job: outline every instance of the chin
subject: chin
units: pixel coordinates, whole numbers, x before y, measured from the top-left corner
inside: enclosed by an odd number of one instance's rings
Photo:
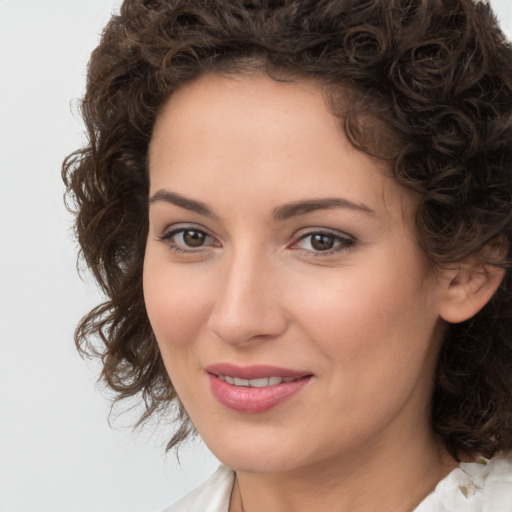
[[[281,473],[286,473],[294,470],[301,466],[300,461],[291,459],[290,455],[286,456],[276,456],[269,453],[264,456],[260,453],[254,453],[241,452],[237,453],[221,454],[216,455],[223,464],[232,469],[238,472],[274,474]]]
[[[235,471],[257,473],[283,473],[295,470],[303,466],[316,461],[312,460],[313,456],[304,451],[304,445],[308,444],[306,440],[302,443],[296,442],[288,436],[254,436],[239,434],[231,437],[223,435],[222,438],[214,438],[210,435],[205,442],[214,455],[225,465]]]

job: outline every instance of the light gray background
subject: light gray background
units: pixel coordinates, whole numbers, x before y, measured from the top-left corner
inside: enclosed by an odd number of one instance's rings
[[[128,428],[110,429],[107,420],[109,403],[94,386],[98,367],[80,359],[74,348],[73,332],[78,319],[100,300],[92,282],[82,283],[75,270],[76,247],[71,235],[71,218],[63,206],[60,168],[63,157],[82,144],[82,124],[70,100],[80,98],[84,89],[86,63],[101,30],[120,0],[0,0],[0,377],[0,512],[149,512],[161,510],[207,477],[217,467],[217,462],[196,444],[180,451],[181,470],[173,455],[164,456],[165,431],[134,436]],[[134,416],[129,414],[118,423],[127,425]]]
[[[72,100],[80,97],[84,89],[86,63],[104,24],[121,0],[0,0],[0,399],[0,512],[152,512],[164,508],[204,479],[218,464],[198,442],[180,450],[181,468],[173,455],[164,456],[163,444],[168,434],[162,426],[142,435],[134,435],[125,427],[134,415],[122,418],[117,429],[111,429],[107,423],[108,402],[94,385],[98,367],[81,360],[75,352],[72,337],[77,320],[100,300],[93,283],[80,281],[75,269],[76,247],[71,236],[71,218],[63,207],[60,168],[63,157],[83,143],[81,122],[73,109]],[[493,0],[493,4],[508,35],[512,37],[512,0]]]

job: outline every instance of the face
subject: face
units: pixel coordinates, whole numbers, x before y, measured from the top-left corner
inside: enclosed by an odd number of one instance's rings
[[[169,376],[196,429],[216,456],[233,469],[261,472],[286,471],[360,454],[386,444],[394,449],[429,432],[429,400],[441,326],[438,313],[439,287],[417,242],[412,224],[416,199],[387,176],[378,163],[352,147],[327,108],[319,86],[307,82],[279,83],[262,76],[227,78],[208,75],[172,95],[156,122],[150,150],[150,224],[144,268],[144,290],[147,309]]]

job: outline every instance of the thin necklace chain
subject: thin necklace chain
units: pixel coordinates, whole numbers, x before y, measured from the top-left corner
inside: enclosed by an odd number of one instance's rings
[[[235,475],[237,487],[239,495],[241,506],[241,508],[242,512],[245,512],[243,501],[240,488],[239,483],[238,475]]]

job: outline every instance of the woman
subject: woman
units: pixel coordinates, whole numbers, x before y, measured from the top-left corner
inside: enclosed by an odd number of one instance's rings
[[[512,223],[512,52],[486,3],[467,0],[255,1],[126,0],[107,28],[91,59],[83,111],[90,144],[67,159],[62,173],[77,210],[77,233],[85,259],[108,297],[106,302],[87,314],[76,332],[79,348],[102,355],[104,380],[122,399],[140,394],[146,406],[142,422],[154,414],[175,410],[177,426],[168,449],[196,430],[224,465],[209,481],[168,511],[413,511],[512,510],[512,430],[512,362],[510,274]],[[90,344],[99,335],[101,348]]]

